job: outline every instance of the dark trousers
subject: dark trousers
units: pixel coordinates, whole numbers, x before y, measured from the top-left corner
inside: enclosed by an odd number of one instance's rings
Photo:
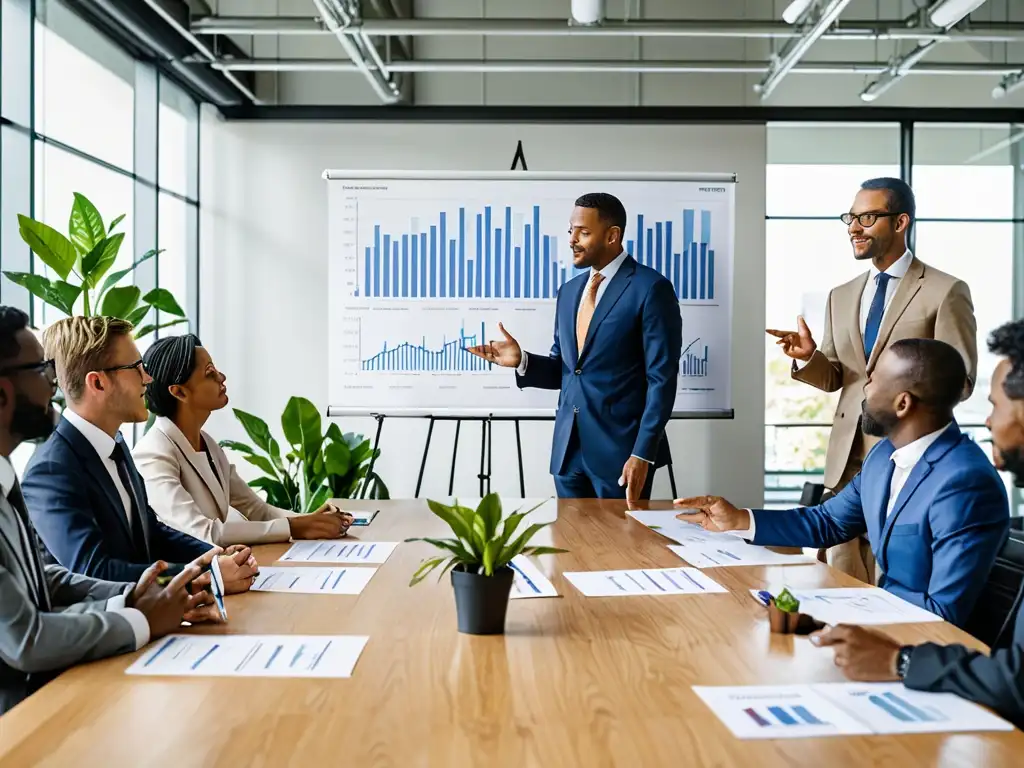
[[[599,473],[586,464],[577,429],[574,424],[561,474],[553,476],[558,498],[626,498],[626,485],[620,486],[618,480],[622,473],[622,467],[598,467]],[[650,499],[655,469],[650,465],[644,486],[641,490],[640,498],[645,500]]]

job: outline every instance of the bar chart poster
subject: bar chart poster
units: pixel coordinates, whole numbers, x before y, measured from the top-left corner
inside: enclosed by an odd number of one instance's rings
[[[329,293],[338,313],[330,328],[330,398],[332,409],[385,413],[550,414],[557,405],[557,392],[518,388],[511,370],[498,368],[465,352],[466,348],[500,338],[499,320],[526,351],[546,355],[552,347],[556,302],[560,289],[575,278],[585,280],[590,268],[575,266],[568,231],[574,200],[587,191],[606,191],[619,197],[628,212],[623,247],[639,264],[658,272],[673,285],[683,319],[684,331],[675,412],[729,411],[733,257],[734,182],[681,179],[580,178],[523,172],[486,174],[353,174],[328,171]]]

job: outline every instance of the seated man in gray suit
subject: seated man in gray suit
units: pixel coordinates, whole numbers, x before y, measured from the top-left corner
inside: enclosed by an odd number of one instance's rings
[[[932,692],[950,692],[993,709],[1019,727],[1024,727],[1024,611],[1018,610],[1011,645],[1007,648],[999,648],[988,655],[971,650],[962,645],[940,645],[933,643],[903,646],[883,633],[857,626],[838,625],[811,635],[813,644],[834,647],[835,663],[850,679],[860,681],[902,681],[908,689]],[[1016,486],[1024,486],[1024,319],[1003,325],[993,333],[989,342],[990,351],[1002,357],[993,374],[989,399],[993,408],[986,423],[992,435],[996,468],[1012,473]]]
[[[220,550],[215,548],[186,568],[165,586],[157,586],[157,575],[168,566],[157,562],[146,571],[137,584],[104,581],[72,574],[59,565],[42,565],[36,539],[9,455],[22,441],[46,438],[53,431],[55,419],[51,403],[56,377],[53,361],[44,361],[41,344],[27,327],[28,317],[18,309],[0,306],[0,527],[0,714],[6,712],[70,665],[137,650],[152,640],[177,629],[183,620],[198,621],[218,616],[209,593],[198,591],[192,596],[186,588]]]

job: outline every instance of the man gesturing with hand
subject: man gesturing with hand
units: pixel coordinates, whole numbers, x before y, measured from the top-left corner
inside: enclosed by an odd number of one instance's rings
[[[796,330],[766,330],[792,361],[791,377],[826,392],[841,392],[834,416],[827,450],[824,485],[833,494],[839,493],[861,469],[862,461],[877,438],[862,431],[861,412],[865,383],[878,364],[882,353],[894,342],[907,338],[937,339],[953,346],[962,356],[967,372],[961,389],[964,399],[971,394],[977,371],[977,331],[970,291],[965,282],[920,262],[907,247],[916,212],[913,190],[900,179],[878,178],[863,182],[849,211],[839,217],[846,226],[855,260],[870,264],[868,271],[830,291],[825,311],[824,334],[819,348],[802,316],[798,318]],[[875,584],[875,559],[865,538],[859,538],[819,553],[819,558],[866,583]]]
[[[561,390],[554,430],[550,468],[559,498],[625,498],[630,501],[650,498],[654,469],[669,461],[665,429],[675,402],[681,344],[681,316],[673,285],[662,274],[639,263],[622,248],[627,213],[618,199],[606,193],[593,193],[578,198],[570,219],[570,239],[575,267],[589,269],[563,285],[558,291],[553,345],[549,355],[525,354],[516,339],[499,323],[503,338],[467,350],[491,363],[516,369],[517,386]]]

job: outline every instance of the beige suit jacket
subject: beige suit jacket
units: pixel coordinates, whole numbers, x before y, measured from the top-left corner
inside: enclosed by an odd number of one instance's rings
[[[295,513],[266,504],[239,476],[223,450],[211,436],[203,432],[203,438],[216,471],[215,476],[203,454],[197,454],[182,433],[170,419],[160,417],[133,449],[133,459],[145,482],[150,505],[163,522],[192,536],[220,546],[239,544],[249,545],[289,541],[290,529],[287,519]]]
[[[865,360],[863,338],[860,326],[861,297],[870,273],[866,273],[830,291],[826,310],[824,338],[810,360],[793,371],[792,377],[827,392],[842,391],[834,416],[827,452],[824,485],[833,490],[839,483],[850,460],[859,462],[878,438],[864,437],[861,455],[851,456],[860,424],[864,396],[863,388],[880,355],[889,344],[904,338],[932,338],[944,341],[955,347],[963,356],[968,372],[964,398],[970,397],[977,375],[977,326],[969,288],[965,282],[925,264],[914,257],[906,274],[899,284],[885,313],[870,359]]]

